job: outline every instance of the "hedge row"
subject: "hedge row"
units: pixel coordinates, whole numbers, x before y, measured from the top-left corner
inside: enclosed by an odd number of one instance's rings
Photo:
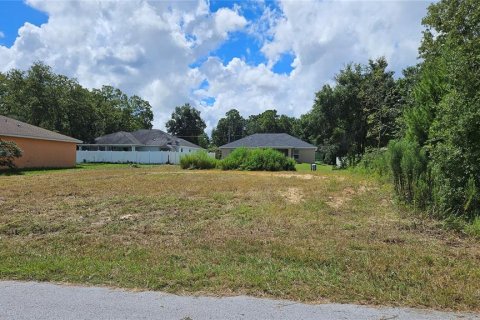
[[[224,170],[236,170],[259,171],[294,171],[296,163],[294,159],[287,157],[279,151],[272,149],[256,149],[238,148],[233,151],[223,160],[217,160],[209,156],[206,152],[202,151],[183,156],[180,160],[180,166],[184,169],[207,169],[218,168]]]

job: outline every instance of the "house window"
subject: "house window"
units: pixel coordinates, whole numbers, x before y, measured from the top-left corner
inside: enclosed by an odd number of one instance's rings
[[[293,158],[296,160],[300,159],[299,158],[299,149],[293,149]]]

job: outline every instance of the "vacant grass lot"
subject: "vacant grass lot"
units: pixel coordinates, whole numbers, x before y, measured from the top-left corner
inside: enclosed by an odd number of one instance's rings
[[[202,171],[183,171],[175,166],[142,167],[108,166],[85,166],[80,169],[37,172],[33,171],[23,175],[0,176],[0,278],[99,284],[131,288],[150,289],[179,293],[244,294],[282,298],[314,302],[329,301],[428,307],[440,309],[480,311],[480,245],[478,241],[443,229],[435,222],[418,218],[393,203],[389,185],[381,185],[365,176],[321,167],[314,173],[306,172],[286,173]]]

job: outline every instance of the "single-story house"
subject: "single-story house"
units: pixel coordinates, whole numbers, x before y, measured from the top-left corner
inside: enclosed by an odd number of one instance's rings
[[[271,148],[279,151],[301,163],[314,163],[315,159],[315,152],[318,148],[313,145],[302,140],[285,133],[257,133],[224,145],[219,148],[224,159],[230,152],[239,147],[254,148]]]
[[[127,132],[121,131],[98,137],[93,144],[85,144],[79,145],[79,150],[86,151],[165,151],[188,152],[192,152],[202,150],[201,147],[183,139],[176,137],[157,129],[142,129],[132,132]]]
[[[15,160],[15,165],[19,168],[47,168],[74,167],[76,162],[76,145],[83,142],[82,141],[51,131],[0,115],[0,139],[7,141],[14,141],[23,152],[23,156]]]

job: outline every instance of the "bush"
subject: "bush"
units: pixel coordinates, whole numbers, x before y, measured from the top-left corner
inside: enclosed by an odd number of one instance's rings
[[[199,151],[194,153],[185,155],[180,158],[180,165],[182,169],[212,169],[216,167],[218,160],[210,156],[204,151]]]
[[[7,167],[11,169],[15,169],[16,167],[14,163],[14,160],[22,156],[22,151],[17,145],[17,144],[11,141],[4,141],[0,139],[0,168],[5,167]]]
[[[232,170],[241,169],[241,166],[246,162],[251,150],[244,148],[237,148],[232,151],[226,158],[220,161],[219,165],[221,169],[226,170]]]
[[[279,151],[272,149],[254,149],[238,148],[233,151],[224,159],[218,165],[224,170],[238,170],[261,171],[296,171],[295,167],[296,163],[294,159],[287,157]]]
[[[427,158],[423,149],[415,143],[404,140],[400,141],[391,141],[388,146],[388,158],[395,188],[396,193],[406,202],[413,203],[418,207],[423,209],[427,207],[430,201],[431,195],[430,188],[428,187],[431,183],[427,169]]]
[[[384,148],[379,149],[370,149],[366,151],[357,165],[355,169],[360,169],[360,171],[364,171],[368,173],[375,173],[381,176],[390,176],[391,171],[390,169],[388,155],[388,149]]]
[[[468,235],[474,236],[480,239],[480,217],[476,217],[472,222],[466,225],[464,229]]]

